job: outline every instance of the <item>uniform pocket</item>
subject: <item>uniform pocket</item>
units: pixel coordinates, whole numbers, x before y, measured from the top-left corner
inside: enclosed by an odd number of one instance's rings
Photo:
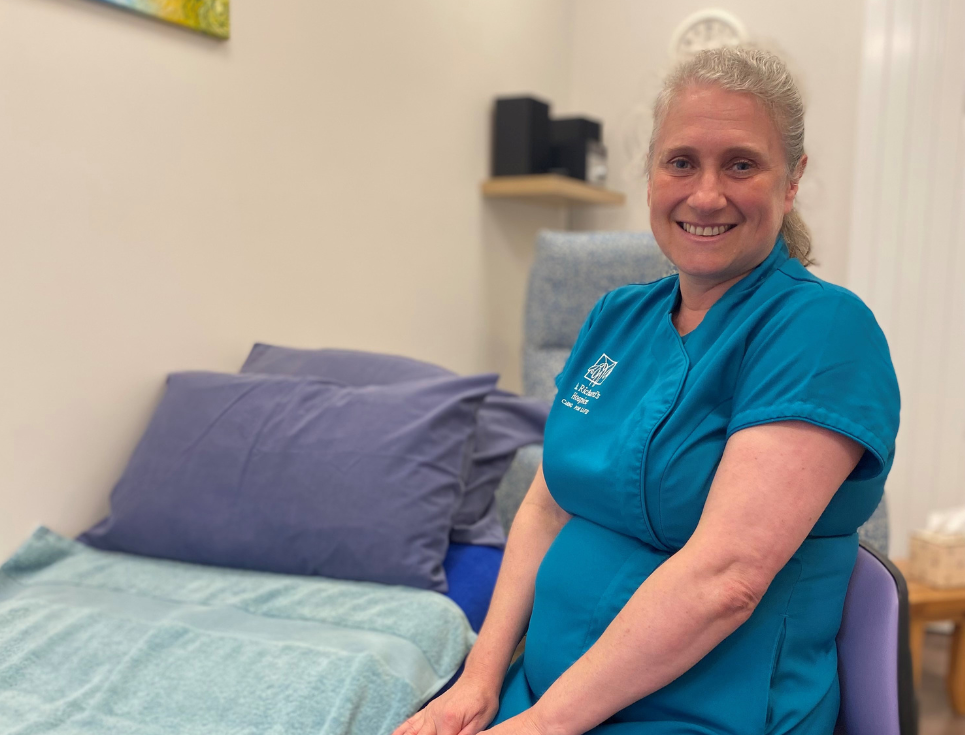
[[[786,635],[787,615],[782,618],[781,625],[772,652],[765,721],[763,732],[766,733],[772,724],[773,712],[774,684],[775,677],[778,669]]]

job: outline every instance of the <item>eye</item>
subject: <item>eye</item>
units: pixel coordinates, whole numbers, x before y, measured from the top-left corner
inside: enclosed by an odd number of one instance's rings
[[[690,162],[683,158],[675,158],[670,161],[669,165],[672,170],[679,171],[684,171],[689,170],[691,166]]]
[[[733,170],[739,173],[746,173],[750,172],[753,168],[753,163],[749,161],[745,160],[737,160],[732,165]]]

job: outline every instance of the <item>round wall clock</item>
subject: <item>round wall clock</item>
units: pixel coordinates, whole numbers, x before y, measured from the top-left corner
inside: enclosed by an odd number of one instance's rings
[[[702,50],[739,45],[747,41],[748,37],[743,23],[735,16],[725,11],[716,9],[707,9],[695,13],[684,20],[673,33],[670,46],[671,55],[678,58],[685,58],[693,55]]]

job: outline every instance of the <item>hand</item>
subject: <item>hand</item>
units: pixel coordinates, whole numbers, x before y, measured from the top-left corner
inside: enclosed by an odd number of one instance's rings
[[[550,735],[550,731],[540,723],[539,719],[535,715],[533,709],[531,708],[514,717],[509,719],[493,728],[485,731],[484,735]]]
[[[449,689],[399,726],[391,735],[475,735],[483,730],[492,720],[498,710],[498,692],[491,689],[463,676]]]

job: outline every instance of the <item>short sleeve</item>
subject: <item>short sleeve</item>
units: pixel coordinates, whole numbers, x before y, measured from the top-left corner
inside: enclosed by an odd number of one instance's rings
[[[851,292],[822,290],[819,296],[796,304],[789,302],[769,318],[751,340],[741,365],[736,387],[728,436],[744,428],[777,421],[801,420],[838,432],[858,442],[867,450],[849,479],[862,480],[874,478],[890,470],[898,427],[900,402],[898,385],[885,337],[869,309]]]
[[[558,391],[562,377],[566,372],[570,364],[573,355],[578,352],[583,341],[602,310],[606,299],[609,293],[602,296],[595,304],[587,316],[581,328],[561,371],[553,378]]]

